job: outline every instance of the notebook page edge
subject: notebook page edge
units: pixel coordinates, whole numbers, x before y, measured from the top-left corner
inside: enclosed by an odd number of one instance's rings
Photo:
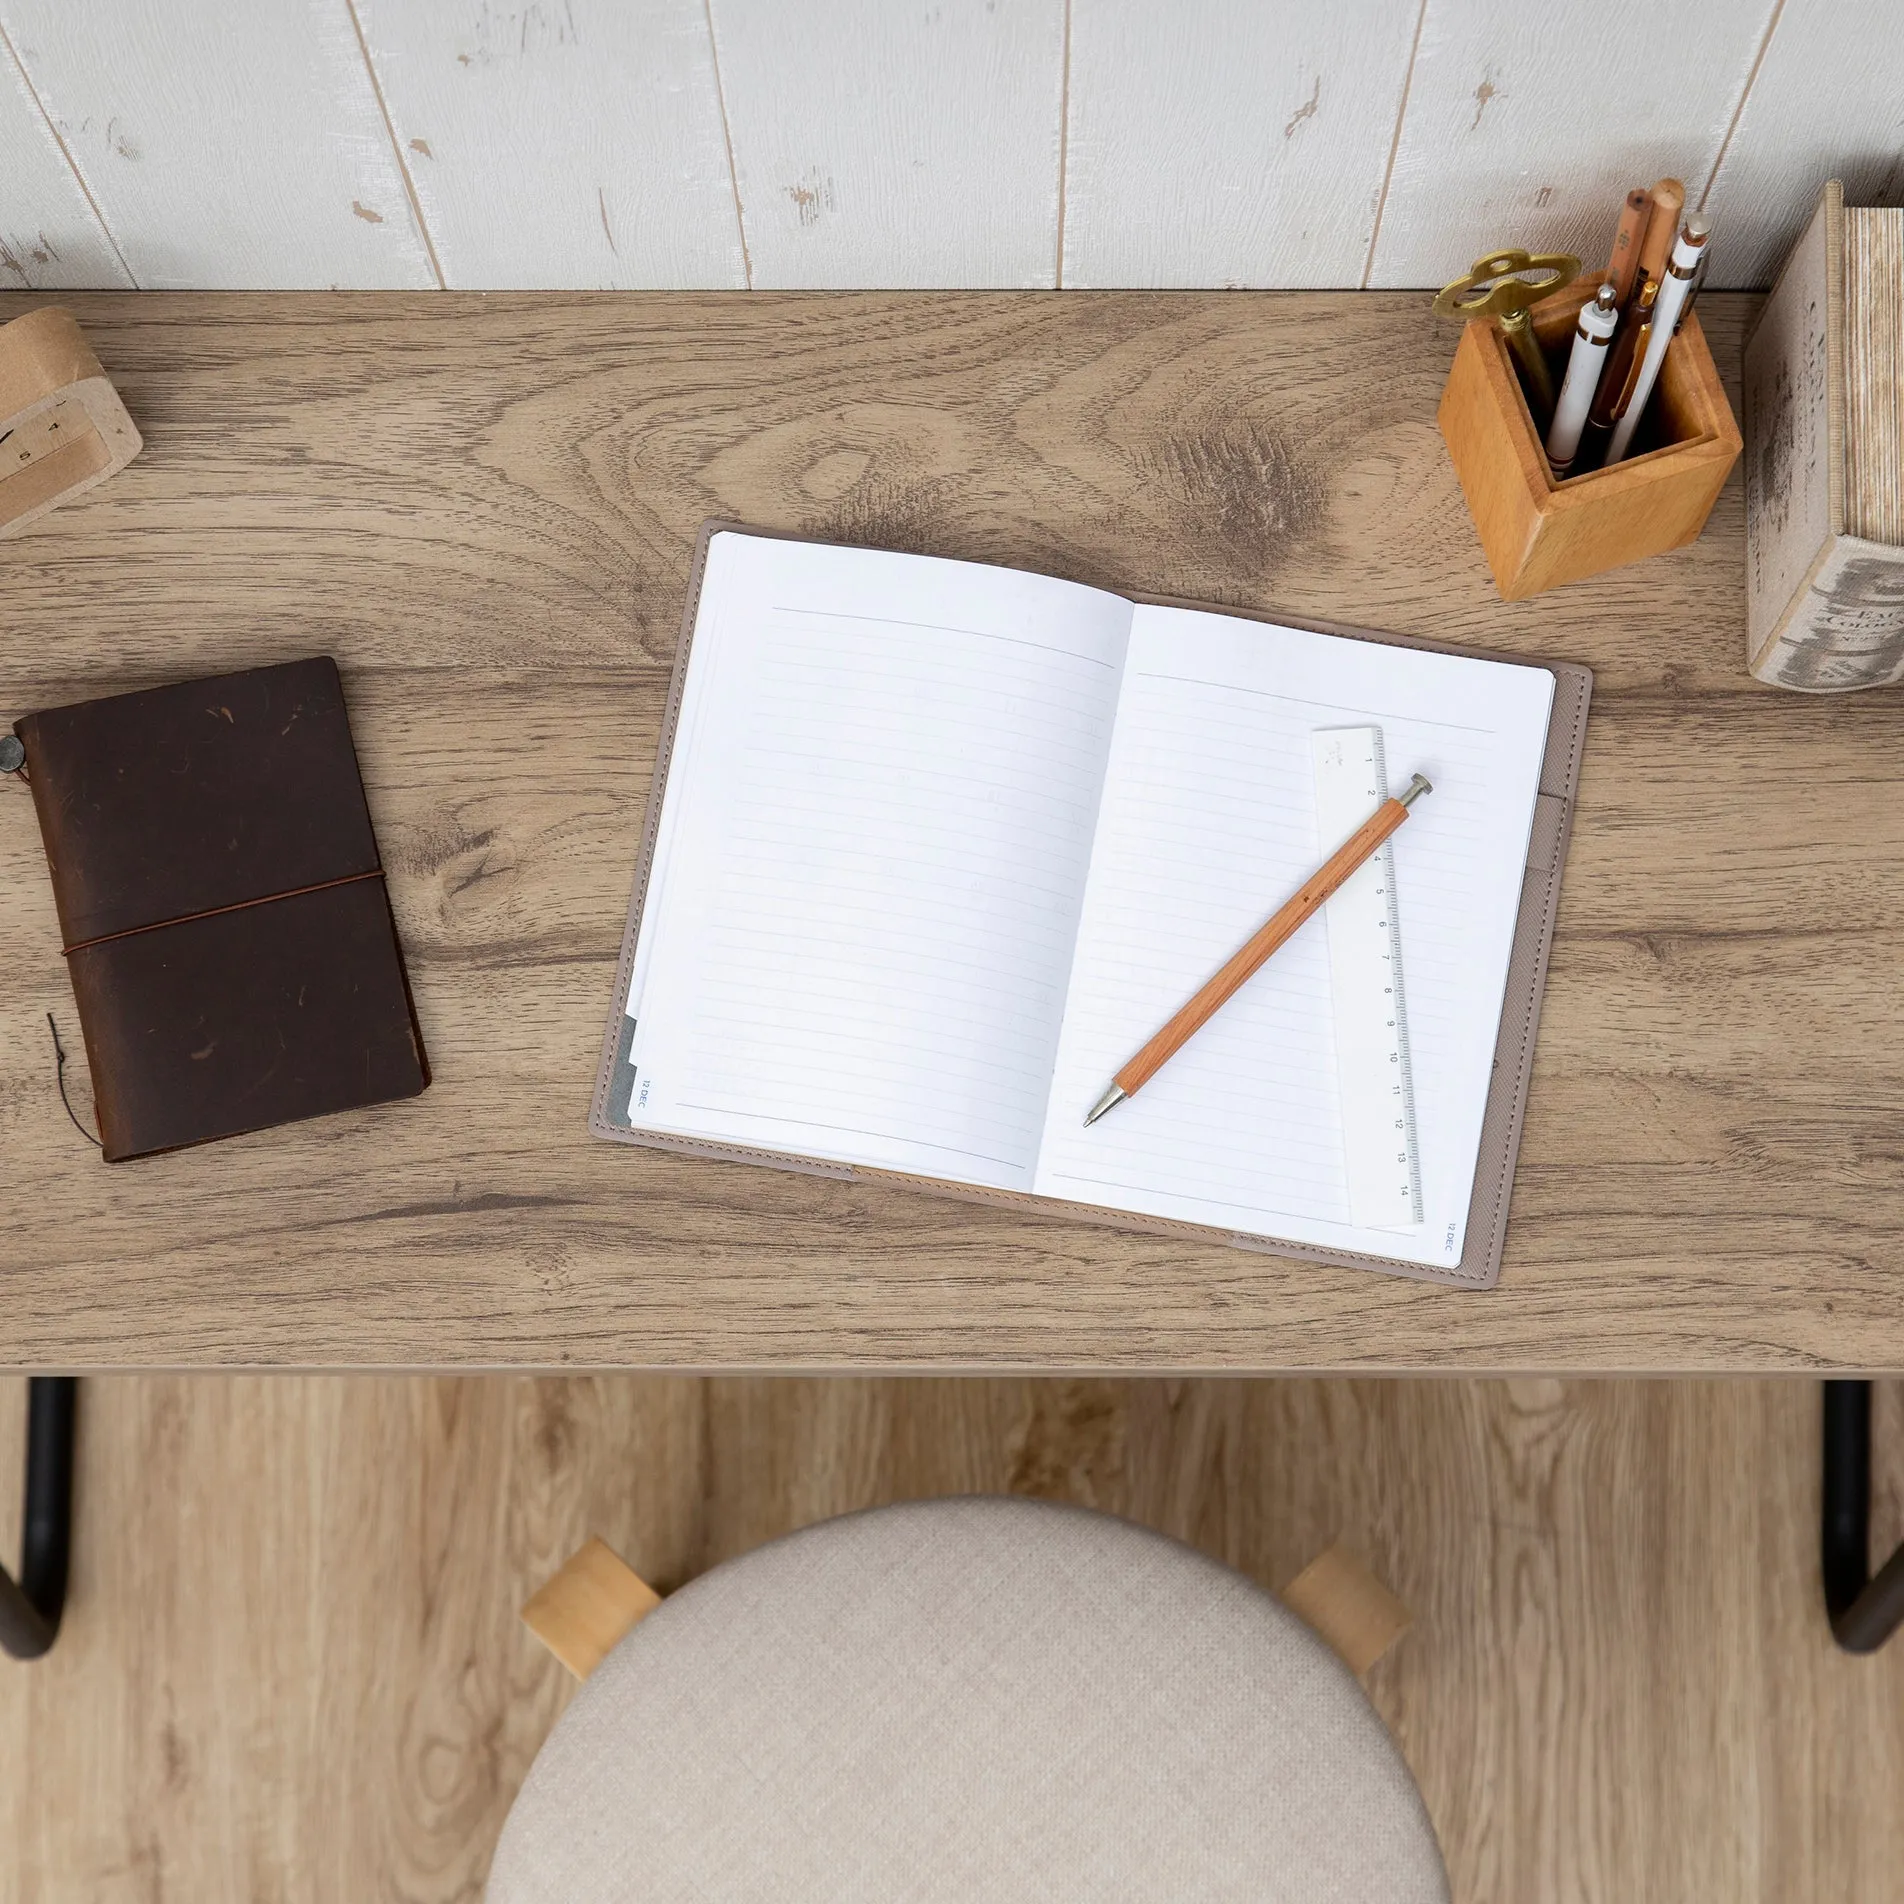
[[[698,532],[688,573],[681,619],[638,846],[631,892],[588,1124],[596,1136],[627,1142],[632,1133],[625,1116],[629,1093],[621,1088],[635,988],[635,966],[642,924],[645,919],[669,777],[709,555],[715,538],[724,533],[745,532],[741,525],[710,518]],[[618,1118],[614,1111],[618,1092],[624,1115]]]
[[[653,978],[654,947],[666,939],[671,862],[697,773],[701,722],[724,719],[708,698],[710,671],[719,667],[721,615],[733,606],[720,562],[720,543],[731,536],[770,563],[773,545],[785,545],[795,572],[849,571],[863,583],[883,567],[878,586],[900,602],[891,614],[903,615],[906,591],[936,600],[962,576],[974,594],[1005,591],[1034,600],[1039,594],[1096,605],[1095,629],[1102,640],[1115,636],[1118,673],[1132,609],[1127,598],[1032,571],[757,533],[736,525],[710,524],[704,531],[698,565],[703,572],[691,605],[672,703],[677,720],[666,782],[657,777],[659,811],[650,817],[651,844],[645,887],[631,913],[626,978],[617,991],[618,1006],[605,1052],[603,1093],[632,1085],[631,1030]],[[810,1127],[765,1123],[757,1134],[720,1123],[643,1120],[638,1110],[609,1100],[593,1123],[603,1134],[625,1138],[674,1136],[691,1143],[729,1144],[761,1156],[777,1150],[958,1180],[941,1153],[882,1142],[867,1156],[855,1140],[830,1148],[816,1144]],[[1027,1187],[1033,1158],[1023,1157],[1018,1174]],[[698,665],[689,665],[688,645],[698,648]],[[1101,785],[1101,759],[1093,776]]]

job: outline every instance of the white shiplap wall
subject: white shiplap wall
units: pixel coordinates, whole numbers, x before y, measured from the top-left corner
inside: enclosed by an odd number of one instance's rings
[[[1393,0],[1259,0],[1248,6],[1233,0],[1073,0],[1064,284],[1078,286],[1345,286],[1362,282],[1416,34],[1417,9]]]
[[[758,287],[1052,285],[1056,269],[1066,0],[825,0],[824,5],[768,0],[712,0],[710,12],[754,285]]]
[[[512,6],[477,0],[354,0],[389,117],[398,159],[407,169],[444,278],[452,285],[587,288],[744,285],[743,254],[704,0],[545,0]]]
[[[136,283],[145,288],[429,286],[436,281],[346,0],[81,0],[4,0],[0,16],[18,61]],[[9,202],[0,224],[16,223],[9,182]]]
[[[51,122],[35,96],[10,42],[0,48],[0,286],[31,286],[52,289],[129,285],[132,277],[91,204]]]
[[[1841,176],[1849,205],[1904,203],[1904,0],[1785,0],[1712,185],[1710,203],[1716,218],[1722,207],[1737,248],[1731,269],[1739,284],[1768,284],[1815,208],[1821,181]]]
[[[1695,201],[1715,163],[1768,23],[1760,0],[1719,0],[1712,5],[1656,0],[1605,0],[1557,9],[1536,0],[1508,7],[1495,0],[1429,0],[1369,280],[1377,286],[1417,286],[1448,281],[1497,242],[1567,252],[1603,263],[1626,192],[1668,173],[1682,178]],[[1716,250],[1712,270],[1721,272],[1726,253]]]
[[[1601,253],[1626,187],[1675,170],[1716,219],[1715,284],[1764,284],[1834,172],[1857,203],[1904,198],[1904,0],[1063,0],[0,0],[0,286],[280,287],[1413,286],[1436,285],[1500,242]]]

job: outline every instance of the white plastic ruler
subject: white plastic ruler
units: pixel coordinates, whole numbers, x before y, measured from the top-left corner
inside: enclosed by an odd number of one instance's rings
[[[1362,1227],[1403,1228],[1422,1222],[1420,1176],[1391,839],[1325,903],[1341,1115],[1352,1221]],[[1390,793],[1380,726],[1317,729],[1312,736],[1320,852],[1331,854],[1363,824]]]

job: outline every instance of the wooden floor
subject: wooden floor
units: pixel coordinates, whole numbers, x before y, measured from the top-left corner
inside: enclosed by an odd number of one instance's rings
[[[1333,1536],[1355,1544],[1416,1610],[1418,1625],[1374,1671],[1372,1691],[1423,1783],[1461,1901],[1895,1900],[1904,1854],[1904,1646],[1862,1662],[1834,1653],[1819,1618],[1815,1540],[1818,1388],[1810,1382],[1666,1383],[614,1378],[124,1377],[85,1384],[75,1588],[57,1652],[33,1667],[0,1660],[0,1896],[10,1904],[475,1899],[510,1795],[567,1694],[563,1676],[514,1623],[516,1605],[593,1528],[664,1589],[785,1530],[843,1509],[909,1495],[1000,1488],[1094,1504],[1167,1528],[1278,1587]],[[0,1383],[0,1475],[19,1472],[20,1383]],[[1880,1395],[1879,1448],[1904,1450],[1904,1402]],[[1885,1473],[1876,1537],[1897,1537],[1900,1490]]]

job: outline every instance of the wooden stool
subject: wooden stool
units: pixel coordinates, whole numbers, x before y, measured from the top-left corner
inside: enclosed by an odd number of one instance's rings
[[[852,1901],[1090,1899],[1251,1900],[1251,1904],[1446,1904],[1447,1885],[1433,1831],[1410,1773],[1354,1675],[1299,1617],[1244,1577],[1176,1541],[1101,1514],[1026,1500],[979,1498],[905,1504],[824,1522],[712,1570],[642,1616],[593,1672],[541,1751],[508,1818],[489,1879],[488,1904],[617,1904],[691,1898]],[[619,1562],[593,1551],[576,1592],[541,1613],[598,1633]]]

